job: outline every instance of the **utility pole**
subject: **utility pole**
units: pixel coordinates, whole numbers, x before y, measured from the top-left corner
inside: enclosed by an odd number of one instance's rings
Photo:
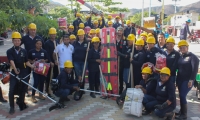
[[[179,0],[173,0],[171,1],[175,1],[175,8],[174,21],[174,34],[173,34],[175,37],[176,24],[176,18],[177,8],[176,4],[177,6],[177,1],[181,1]]]
[[[151,0],[150,0],[149,11],[149,17],[151,17]]]
[[[162,13],[161,17],[162,21],[162,26],[163,26],[164,14],[164,0],[162,0]]]
[[[142,0],[142,16],[141,16],[142,18],[141,21],[142,19],[141,24],[142,28],[144,24],[144,0]]]

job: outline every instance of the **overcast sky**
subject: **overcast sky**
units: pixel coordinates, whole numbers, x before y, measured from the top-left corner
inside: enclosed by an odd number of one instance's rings
[[[141,9],[142,7],[142,0],[112,0],[118,2],[122,2],[123,4],[119,6],[116,7],[126,7],[130,9],[133,8]],[[160,6],[163,4],[157,0],[143,0],[146,2],[144,2],[144,6],[145,8],[150,6],[150,1],[151,1],[151,5],[154,6]],[[177,0],[177,5],[180,6],[184,6],[189,4],[194,3],[198,1],[200,1],[200,0],[181,0],[179,1]],[[70,0],[54,0],[52,1],[58,2],[65,5],[68,4],[70,4]],[[170,4],[174,4],[176,3],[172,0],[166,0],[164,1],[165,5]],[[84,10],[86,10],[86,8],[84,7],[81,8]]]

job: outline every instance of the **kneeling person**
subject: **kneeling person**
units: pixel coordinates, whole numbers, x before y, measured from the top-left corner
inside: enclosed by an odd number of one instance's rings
[[[59,76],[57,78],[59,82],[59,87],[57,91],[55,93],[56,96],[59,97],[60,97],[59,102],[59,103],[64,105],[64,101],[66,100],[68,95],[74,91],[79,91],[78,82],[79,84],[78,80],[74,80],[73,74],[72,70],[73,72],[73,67],[74,67],[71,61],[66,61],[64,64],[64,68],[61,72]]]

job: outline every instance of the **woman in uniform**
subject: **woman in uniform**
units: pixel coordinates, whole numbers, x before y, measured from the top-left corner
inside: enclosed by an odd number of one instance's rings
[[[179,52],[178,52],[174,49],[175,41],[173,37],[169,37],[166,42],[166,48],[168,48],[164,51],[165,57],[166,55],[166,60],[167,66],[170,70],[171,71],[170,82],[171,80],[174,84],[175,83],[176,77],[176,72],[178,65],[178,61],[180,56]]]
[[[42,49],[42,41],[39,39],[37,39],[35,44],[36,48],[29,51],[28,56],[28,60],[29,58],[30,63],[34,63],[34,62],[39,60],[40,62],[44,63],[49,62],[49,58],[47,54],[46,50]],[[39,91],[43,92],[45,77],[45,76],[38,74],[34,72],[33,73],[34,82],[33,86],[34,88],[38,88],[39,85]],[[35,91],[33,88],[32,93],[32,101],[33,103],[37,103],[37,100],[35,98]],[[44,100],[45,100],[45,99],[42,94],[39,93],[39,99]]]
[[[178,86],[180,101],[180,116],[176,117],[180,120],[185,119],[187,119],[187,102],[186,97],[188,93],[191,89],[193,86],[194,82],[196,78],[197,72],[198,72],[199,60],[196,55],[188,51],[188,46],[189,46],[186,40],[181,40],[178,44],[179,50],[180,48],[181,55],[178,61],[178,72],[176,81],[176,85]]]
[[[100,58],[100,51],[99,46],[100,41],[98,37],[93,37],[91,43],[92,41],[93,46],[94,47],[90,49],[88,55],[88,62],[89,78],[89,86],[90,90],[95,91],[93,90],[98,91],[99,91],[100,79],[99,81],[100,75],[99,66],[101,61]],[[91,92],[90,95],[92,98],[96,98],[95,94]]]
[[[73,61],[74,66],[76,75],[76,77],[78,80],[83,82],[81,86],[82,89],[84,89],[85,78],[82,78],[82,74],[84,66],[85,59],[88,45],[88,43],[84,35],[85,35],[85,33],[83,29],[79,29],[77,33],[78,39],[77,37],[77,41],[74,42],[73,47],[74,45]]]
[[[154,97],[145,96],[148,101],[144,106],[145,106],[146,112],[150,113],[154,110],[156,116],[160,117],[162,120],[165,116],[166,118],[166,120],[172,120],[174,116],[173,110],[175,109],[176,105],[175,87],[173,83],[169,80],[170,76],[170,69],[166,67],[165,67],[161,69],[160,73],[160,77],[157,81],[157,85],[155,91],[156,95],[155,99]]]

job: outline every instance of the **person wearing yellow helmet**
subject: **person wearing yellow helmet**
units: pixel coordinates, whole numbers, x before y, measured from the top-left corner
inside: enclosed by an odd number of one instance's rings
[[[79,28],[79,24],[84,22],[81,20],[81,14],[80,13],[76,13],[76,15],[77,19],[73,21],[74,31],[74,33],[78,33],[77,32]]]
[[[112,21],[112,17],[113,16],[109,15],[108,14],[107,21],[105,24],[106,27],[108,27],[108,21]]]
[[[113,22],[112,21],[108,21],[108,27],[113,27]]]
[[[76,36],[73,34],[71,34],[70,37],[70,44],[72,44],[73,46],[73,44],[76,40]]]
[[[141,39],[143,39],[146,45],[147,36],[148,36],[146,32],[144,32],[140,34]]]
[[[84,80],[83,81],[83,83],[81,87],[83,89],[84,89],[85,79],[86,78],[82,78],[82,74],[85,60],[87,50],[88,44],[88,42],[84,36],[85,34],[84,30],[80,29],[79,29],[77,33],[77,41],[74,42],[73,47],[74,45],[73,61],[76,74],[76,78],[80,81]]]
[[[164,52],[165,57],[166,55],[166,64],[168,68],[169,68],[171,72],[170,81],[173,81],[171,82],[175,83],[176,77],[176,71],[178,66],[178,62],[180,55],[181,54],[174,49],[175,41],[173,37],[169,37],[166,42],[166,48],[167,48]]]
[[[29,63],[28,58],[27,51],[21,47],[20,48],[21,40],[21,34],[18,32],[13,32],[12,35],[12,39],[13,47],[7,50],[6,55],[7,53],[7,57],[12,69],[11,72],[11,73],[15,75],[15,76],[10,75],[10,79],[9,94],[9,101],[10,107],[9,114],[14,114],[15,110],[14,109],[14,93],[16,93],[16,87],[17,89],[19,94],[19,98],[17,98],[17,103],[19,107],[20,111],[21,111],[27,108],[28,107],[25,103],[24,101],[25,97],[25,93],[27,89],[27,85],[22,83],[19,87],[18,80],[16,77],[18,75],[22,78],[26,77],[29,73],[29,71],[27,71],[27,67],[31,68],[29,69],[34,69],[35,67]],[[28,79],[23,80],[26,82],[28,82]]]
[[[165,35],[163,33],[159,33],[158,36],[158,42],[159,43],[155,44],[155,48],[156,47],[162,50],[162,51],[166,50],[166,48]]]
[[[142,78],[141,72],[141,68],[144,62],[145,62],[146,56],[144,49],[144,41],[142,39],[138,39],[135,44],[135,49],[136,47],[137,52],[134,53],[133,58],[130,58],[130,61],[133,65],[134,83],[134,85],[139,85],[141,78],[142,80],[141,76]]]
[[[128,78],[130,66],[130,54],[132,51],[133,42],[135,41],[135,35],[131,34],[130,34],[127,39],[128,43],[128,44],[123,46],[122,51],[123,52],[118,51],[118,56],[121,56],[123,63],[123,79],[126,84],[127,89],[128,88],[132,86],[130,85],[132,84],[128,83]]]
[[[73,68],[74,68],[72,61],[67,60],[67,61],[64,62],[64,68],[58,76],[57,78],[59,82],[59,88],[58,86],[57,90],[54,91],[56,96],[59,97],[59,103],[64,106],[64,101],[65,103],[66,99],[70,93],[73,93],[74,91],[78,91],[80,90],[78,86],[79,83],[77,79],[74,78]]]
[[[169,68],[165,67],[163,68],[162,68],[160,72],[160,76],[157,80],[157,85],[155,90],[156,96],[156,97],[145,96],[148,101],[145,105],[146,112],[148,115],[152,111],[154,110],[155,115],[162,119],[167,118],[165,119],[170,120],[174,119],[174,113],[173,111],[176,107],[176,101],[175,88],[174,83],[173,83],[169,80],[171,73]]]
[[[95,91],[99,91],[100,79],[99,80],[100,76],[99,66],[101,62],[100,57],[100,51],[99,47],[100,39],[97,37],[93,37],[91,42],[92,42],[93,47],[89,50],[88,55],[88,62],[89,78],[89,86],[90,90]],[[90,95],[92,98],[96,98],[95,94],[91,92]]]
[[[129,34],[133,34],[136,35],[136,31],[134,25],[135,24],[132,24],[130,20],[127,20],[126,22],[127,26],[124,30],[124,34],[125,38],[127,38]]]
[[[85,28],[84,23],[80,23],[79,25],[79,29],[84,29]]]
[[[158,48],[155,47],[156,39],[153,37],[148,37],[146,43],[147,41],[147,45],[146,58],[146,62],[149,62],[155,65],[156,63],[156,56],[155,58],[156,53],[158,53],[162,54],[164,52]]]
[[[98,28],[94,31],[96,32],[96,36],[100,38],[100,28]]]
[[[92,28],[92,26],[91,15],[92,14],[86,16],[86,22],[84,23],[85,27],[89,27]]]
[[[119,17],[121,16],[116,16],[115,19],[115,24],[114,22],[113,26],[116,30],[119,26],[123,26],[121,25],[123,24],[119,23],[121,18]],[[129,34],[131,34],[130,32]]]
[[[180,101],[181,110],[180,112],[180,116],[178,116],[178,119],[187,119],[187,101],[186,97],[189,91],[190,91],[194,84],[198,70],[199,66],[199,60],[197,56],[191,52],[188,51],[189,45],[186,40],[180,40],[178,44],[178,46],[180,50],[181,56],[178,61],[178,71],[177,75],[176,84],[178,86]]]
[[[75,34],[74,31],[74,26],[70,24],[68,27],[68,29],[66,33],[67,34],[72,35],[70,34]]]

